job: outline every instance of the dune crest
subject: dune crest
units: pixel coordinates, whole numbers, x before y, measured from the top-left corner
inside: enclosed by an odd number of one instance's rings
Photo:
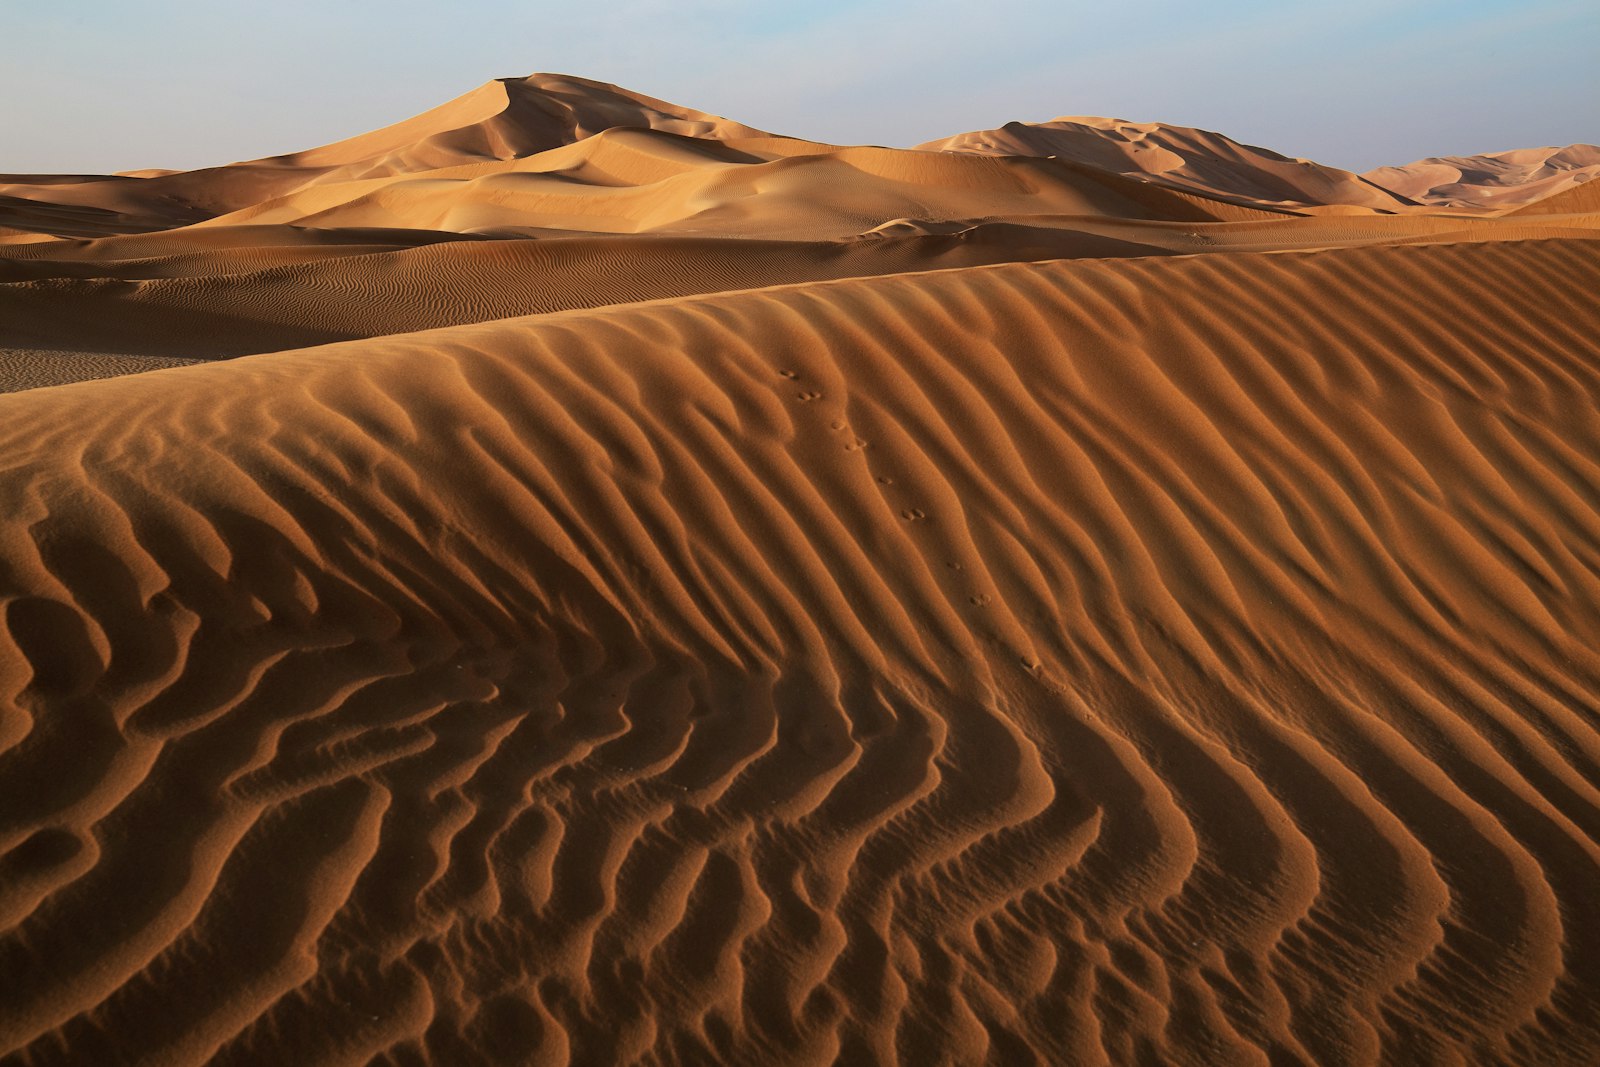
[[[686,135],[731,138],[769,136],[762,131],[597,81],[556,73],[492,81],[425,113],[384,128],[307,151],[185,172],[151,171],[104,177],[88,176],[66,187],[29,180],[32,176],[0,176],[0,195],[22,196],[41,205],[36,209],[48,225],[49,213],[102,213],[103,221],[91,217],[73,227],[48,230],[68,237],[163,229],[205,219],[317,184],[405,174],[537,154],[615,127],[655,129]],[[87,228],[98,220],[101,229]]]
[[[1579,214],[1593,216],[1600,213],[1600,183],[1586,182],[1520,207],[1510,210],[1508,214],[1523,217],[1538,215],[1556,215]]]
[[[440,169],[478,161],[517,158],[564,146],[613,128],[654,129],[687,136],[727,139],[770,136],[762,131],[604,83],[567,75],[535,74],[528,77],[494,80],[433,110],[386,128],[315,149],[274,159],[287,166],[325,168],[318,181],[339,181]]]
[[[1161,123],[1138,123],[1120,119],[1076,116],[1059,118],[1043,123],[1010,122],[1000,129],[970,132],[916,146],[922,150],[996,155],[1057,156],[1125,175],[1140,177],[1214,197],[1241,197],[1267,205],[1295,208],[1347,206],[1390,212],[1413,206],[1411,200],[1352,173],[1245,144],[1213,132]]]
[[[1399,166],[1384,167],[1367,172],[1363,177],[1427,206],[1480,208],[1511,211],[1560,194],[1600,176],[1600,145],[1575,144],[1559,148],[1520,149],[1472,156],[1434,157]]]

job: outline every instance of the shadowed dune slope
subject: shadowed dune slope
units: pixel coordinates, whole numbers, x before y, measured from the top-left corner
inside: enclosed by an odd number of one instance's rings
[[[561,310],[800,282],[1021,260],[1167,254],[1168,248],[1139,242],[1140,232],[1119,237],[1068,229],[1017,230],[980,225],[956,233],[887,235],[847,243],[642,237],[461,242],[379,253],[332,256],[259,270],[195,276],[185,273],[192,266],[217,262],[208,256],[134,261],[119,268],[139,280],[77,278],[77,271],[118,271],[116,264],[0,260],[0,271],[42,272],[43,278],[0,286],[0,346],[129,355],[219,358]],[[140,277],[165,271],[182,272],[172,277]]]
[[[998,266],[804,285],[492,322],[0,397],[0,574],[0,1053],[16,1063],[537,1063],[1572,1064],[1600,1058],[1600,464],[1600,256],[1591,242],[1548,240]]]
[[[137,357],[220,358],[553,311],[800,282],[1058,258],[1105,258],[1426,242],[1479,242],[1565,237],[1600,238],[1594,223],[1555,216],[1507,219],[1450,219],[1435,217],[1289,218],[1203,224],[1039,214],[1022,221],[896,219],[845,241],[797,241],[657,236],[606,236],[544,240],[455,239],[430,231],[374,230],[316,231],[285,227],[191,228],[164,234],[26,246],[0,258],[0,347],[41,353],[0,388],[23,388],[140,367]],[[27,365],[46,372],[51,351],[71,354],[70,363],[30,380]]]

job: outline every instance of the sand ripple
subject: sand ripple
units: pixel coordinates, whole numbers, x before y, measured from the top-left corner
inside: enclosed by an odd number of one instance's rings
[[[1600,418],[1600,254],[1586,241],[1542,241],[986,267],[812,284],[494,322],[0,397],[0,575],[0,1052],[17,1064],[474,1062],[1577,1063],[1600,1057]]]

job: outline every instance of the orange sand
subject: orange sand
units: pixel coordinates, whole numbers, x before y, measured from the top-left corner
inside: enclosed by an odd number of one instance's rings
[[[9,1063],[1578,1064],[1600,1059],[1600,216],[1589,188],[1528,159],[1451,166],[1498,176],[1485,197],[1320,168],[1199,131],[1078,118],[898,151],[797,142],[582,79],[543,75],[491,84],[414,120],[313,152],[191,173],[0,180],[0,389],[0,570],[0,1060]],[[1514,192],[1516,173],[1554,189],[1544,202]]]

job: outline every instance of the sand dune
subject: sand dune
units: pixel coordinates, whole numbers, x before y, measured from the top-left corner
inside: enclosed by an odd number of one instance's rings
[[[1531,203],[1512,209],[1507,213],[1520,216],[1555,214],[1600,214],[1600,184],[1585,182]]]
[[[1407,204],[1354,177],[1190,130],[1083,120],[955,138],[945,151],[841,147],[783,138],[591,81],[546,75],[496,82],[413,120],[322,149],[188,174],[15,177],[0,196],[0,388],[0,553],[0,1063],[61,1064],[1580,1064],[1600,1061],[1600,216],[1588,183],[1524,201],[1551,184],[1537,153],[1506,163],[1494,208]]]
[[[1064,214],[1198,221],[1263,217],[1247,208],[1145,185],[1055,160],[939,155],[866,147],[840,148],[784,139],[728,143],[627,128],[603,133],[568,147],[509,162],[430,171],[422,175],[321,185],[210,220],[209,225],[402,226],[475,233],[560,230],[594,233],[679,233],[819,239],[852,235],[896,217],[955,218]]]
[[[1509,151],[1462,157],[1433,157],[1402,166],[1383,167],[1366,173],[1363,177],[1427,206],[1483,208],[1509,210],[1549,198],[1600,176],[1600,146],[1577,144],[1559,148],[1552,147]]]
[[[278,158],[284,165],[327,169],[318,180],[346,180],[438,169],[474,160],[519,158],[566,145],[616,127],[654,129],[681,135],[722,139],[771,136],[754,128],[635,93],[610,84],[566,75],[536,74],[523,79],[498,79],[424,114],[386,128],[316,149]]]
[[[119,228],[87,231],[92,233],[145,232],[198,221],[323,183],[414,173],[487,160],[500,160],[532,155],[616,127],[633,127],[720,138],[767,137],[762,131],[603,83],[565,75],[537,74],[527,78],[494,80],[448,103],[395,125],[308,151],[188,172],[150,171],[75,180],[69,184],[0,175],[0,196],[21,196],[41,205],[38,211],[113,213]],[[47,232],[66,237],[86,234],[47,220],[39,224]],[[0,201],[0,227],[9,224]]]
[[[1025,222],[893,220],[855,238],[823,241],[617,236],[547,240],[459,240],[431,231],[313,231],[263,226],[172,231],[166,244],[146,235],[90,242],[60,250],[28,245],[29,258],[0,258],[0,347],[34,353],[0,384],[1,391],[144,369],[149,358],[213,359],[563,310],[775,285],[1009,262],[1401,244],[1600,238],[1600,229],[1558,216],[1505,219],[1373,218],[1362,226],[1345,219],[1280,219],[1205,225],[1105,218],[1032,216]],[[287,233],[299,239],[273,245],[263,235]],[[413,245],[397,247],[403,233],[412,233]]]
[[[1010,122],[1000,129],[969,132],[917,146],[923,150],[1005,156],[1054,156],[1214,197],[1241,198],[1261,204],[1295,208],[1346,206],[1393,212],[1413,205],[1411,200],[1360,175],[1241,143],[1214,132],[1161,123],[1141,123],[1118,119],[1080,116],[1059,118],[1043,123]]]
[[[601,232],[635,232],[639,215],[654,216],[677,197],[653,186],[668,176],[722,162],[799,167],[813,184],[826,184],[843,167],[918,186],[950,178],[964,184],[979,172],[963,164],[933,164],[881,149],[842,149],[780,136],[601,82],[555,73],[493,81],[414,118],[319,148],[195,171],[148,169],[109,175],[0,175],[0,247],[42,235],[71,238],[160,231],[229,215],[228,224],[256,219],[306,224],[332,210],[345,217],[317,225],[423,225],[394,217],[396,210],[458,217],[444,229],[463,230],[513,224],[527,212],[554,216],[557,229],[592,228],[591,207],[596,187],[652,185],[646,199],[664,201],[653,210],[619,196],[599,211]],[[1431,159],[1358,175],[1188,127],[1093,117],[1071,117],[960,134],[918,146],[939,153],[1004,157],[1017,166],[1022,158],[1050,157],[1088,166],[1096,180],[1115,173],[1219,201],[1294,212],[1405,211],[1423,208],[1506,210],[1558,192],[1592,176],[1600,166],[1600,149],[1587,145]],[[761,213],[769,225],[807,202],[815,189],[792,185],[789,173],[771,183],[794,191],[795,203]],[[618,137],[537,163],[516,165],[610,132]],[[707,193],[690,183],[679,183],[689,201]],[[726,193],[747,198],[743,174]],[[816,155],[817,171],[795,162]],[[467,182],[467,190],[427,183]],[[563,179],[576,182],[580,189],[561,189]],[[380,221],[351,223],[351,214]]]
[[[1600,175],[1600,147],[1585,144],[1490,153],[1474,156],[1434,157],[1399,166],[1385,166],[1359,174],[1240,143],[1218,133],[1168,124],[1074,115],[1040,123],[1011,122],[1000,128],[965,133],[919,145],[921,150],[1003,156],[1053,156],[1217,198],[1325,213],[1331,208],[1357,208],[1385,212],[1445,209],[1481,213],[1511,210],[1558,194]]]
[[[95,237],[158,230],[201,218],[197,213],[151,214],[144,205],[136,204],[99,188],[100,183],[86,183],[96,186],[87,199],[71,189],[60,195],[53,188],[44,192],[26,184],[0,184],[0,247],[13,243],[25,243],[53,237]],[[98,206],[108,200],[117,203],[118,207]],[[94,202],[74,203],[84,198]]]
[[[1162,254],[1165,249],[1065,230],[1047,230],[1028,247],[1022,239],[990,240],[967,234],[891,237],[845,243],[675,238],[592,239],[455,242],[389,252],[371,252],[220,275],[148,276],[168,263],[137,261],[122,268],[142,280],[77,279],[77,263],[20,262],[13,267],[39,273],[67,268],[66,279],[46,277],[0,287],[0,307],[5,309],[0,345],[37,348],[68,347],[111,354],[219,358],[538,313],[806,281],[1007,261],[1099,255]]]
[[[1235,1062],[1273,1049],[1301,1061],[1536,1062],[1595,1048],[1597,861],[1594,702],[1600,691],[1593,302],[1600,262],[1589,243],[1544,242],[962,269],[523,319],[22,394],[1,400],[8,514],[31,516],[7,541],[6,815],[9,996],[0,1029],[39,1063],[64,1046],[94,1058],[225,1062],[371,1056],[419,1046],[440,1063],[480,1050],[753,1060],[1038,1058],[1048,1062]]]

